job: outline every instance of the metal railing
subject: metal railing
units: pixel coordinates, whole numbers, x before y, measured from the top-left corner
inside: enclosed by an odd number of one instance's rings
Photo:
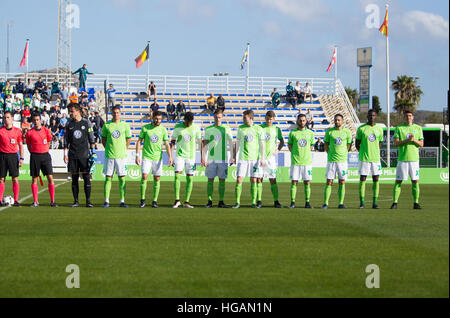
[[[340,79],[337,79],[336,84],[336,95],[338,96],[343,100],[346,107],[351,116],[354,123],[354,124],[359,125],[360,121],[354,109],[352,104],[349,99],[347,94],[345,91],[344,87],[341,82]]]
[[[190,76],[168,75],[150,75],[147,79],[147,75],[119,74],[94,74],[87,77],[86,87],[99,90],[103,89],[105,79],[108,84],[112,83],[116,89],[128,91],[146,91],[148,85],[152,80],[156,85],[158,92],[195,92],[218,93],[246,93],[269,94],[276,88],[283,95],[286,87],[291,80],[294,87],[297,80],[303,88],[307,81],[315,94],[328,94],[335,95],[337,91],[334,78],[310,78],[288,77],[249,77],[248,79],[244,76]],[[32,85],[40,75],[45,83],[50,84],[57,75],[56,73],[44,73],[31,72],[26,75],[31,79]],[[0,73],[0,78],[9,79],[14,85],[20,77],[24,81],[25,73]],[[71,85],[76,85],[77,80],[75,76],[70,77],[60,74],[58,79],[61,84],[65,84],[69,81]]]

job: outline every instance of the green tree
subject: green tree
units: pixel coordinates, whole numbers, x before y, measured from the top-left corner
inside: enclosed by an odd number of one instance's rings
[[[433,123],[442,124],[443,122],[443,117],[442,113],[436,112],[434,112],[432,113],[426,117],[425,122],[426,123]]]
[[[395,96],[395,100],[394,109],[400,114],[407,110],[415,111],[416,107],[419,103],[423,93],[420,87],[417,83],[418,77],[411,77],[404,75],[400,75],[402,76],[398,76],[396,80],[392,80],[392,89],[396,90]]]
[[[347,94],[350,101],[354,108],[356,109],[358,105],[359,101],[358,95],[359,95],[356,89],[352,89],[348,86],[346,87],[345,88],[346,94]]]
[[[379,115],[382,112],[380,104],[379,97],[377,96],[372,96],[372,109],[374,109]]]

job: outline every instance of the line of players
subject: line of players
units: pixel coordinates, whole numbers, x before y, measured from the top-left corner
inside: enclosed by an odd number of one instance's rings
[[[162,124],[162,112],[153,112],[153,122],[142,127],[136,147],[136,164],[142,167],[142,176],[140,187],[140,207],[145,208],[148,176],[153,174],[153,197],[151,206],[157,208],[163,167],[162,150],[163,144],[168,155],[168,165],[175,167],[174,185],[175,201],[173,208],[183,207],[194,208],[189,202],[193,187],[193,177],[196,169],[195,156],[200,143],[201,165],[206,167],[208,208],[213,207],[214,178],[219,178],[219,208],[229,208],[224,202],[225,186],[229,164],[237,164],[235,192],[236,203],[231,208],[239,208],[242,191],[242,181],[246,176],[250,176],[252,208],[262,207],[262,184],[264,177],[269,179],[275,208],[283,208],[278,200],[277,169],[277,153],[285,146],[280,128],[274,125],[275,114],[272,110],[266,113],[265,124],[255,126],[253,110],[246,110],[243,114],[244,125],[239,126],[235,143],[229,126],[222,124],[223,112],[217,109],[214,114],[214,124],[206,128],[202,137],[199,125],[194,124],[194,113],[187,112],[183,122],[177,124],[169,142],[167,130]],[[90,198],[91,187],[89,157],[94,151],[95,140],[90,122],[81,116],[81,107],[77,104],[69,104],[70,120],[65,138],[64,159],[72,176],[73,207],[78,207],[79,175],[83,178],[87,207],[93,207]],[[125,207],[126,185],[125,181],[127,152],[131,139],[130,125],[121,120],[120,105],[112,108],[112,120],[103,126],[101,138],[105,149],[104,175],[104,207],[108,208],[113,175],[117,174],[119,182],[120,207]],[[419,147],[423,147],[423,135],[421,127],[413,123],[414,115],[408,110],[405,114],[405,123],[396,127],[394,137],[394,146],[399,147],[399,160],[397,168],[391,209],[396,209],[401,190],[401,183],[411,177],[414,209],[419,209]],[[380,147],[383,140],[383,129],[375,123],[377,112],[369,110],[366,123],[358,128],[355,140],[359,155],[359,167],[360,181],[359,186],[360,208],[365,208],[365,185],[367,176],[373,176],[373,208],[378,210],[379,176],[382,172],[380,160]],[[328,157],[323,209],[327,209],[333,182],[337,175],[339,182],[338,192],[339,209],[344,209],[345,183],[348,173],[347,156],[353,142],[350,130],[343,127],[344,117],[338,113],[334,118],[334,126],[326,131],[324,142]],[[313,132],[306,128],[306,116],[301,114],[297,119],[297,128],[289,133],[288,146],[291,156],[290,178],[291,182],[290,192],[291,202],[289,208],[295,208],[298,180],[304,183],[305,208],[310,208],[312,169]],[[26,135],[26,143],[30,154],[30,171],[32,178],[33,207],[38,206],[38,178],[41,170],[47,178],[52,207],[57,205],[54,200],[55,190],[51,160],[48,150],[48,142],[52,139],[49,130],[41,125],[39,114],[33,114],[32,119],[34,126]],[[20,130],[12,126],[12,113],[5,112],[5,126],[0,129],[0,200],[3,196],[5,179],[8,171],[12,178],[14,197],[14,206],[20,206],[18,200],[19,194],[18,171],[23,163],[22,137]],[[180,201],[181,175],[184,169],[186,176],[185,204]],[[18,151],[21,158],[17,162]]]

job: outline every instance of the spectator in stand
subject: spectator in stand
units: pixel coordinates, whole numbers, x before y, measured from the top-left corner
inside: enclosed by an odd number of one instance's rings
[[[61,108],[65,109],[67,106],[68,99],[69,95],[68,91],[65,85],[63,85],[61,91],[60,89],[61,102],[60,104]]]
[[[54,78],[54,81],[52,83],[51,93],[50,96],[54,94],[60,94],[59,82],[58,82],[56,78]]]
[[[63,113],[59,123],[62,128],[66,128],[65,127],[68,121],[68,118],[67,118],[65,113]]]
[[[308,82],[307,81],[306,85],[303,90],[304,96],[305,101],[307,97],[310,97],[310,101],[312,104],[312,91],[311,87],[310,87]]]
[[[88,119],[92,124],[92,126],[93,128],[95,124],[94,122],[95,116],[94,112],[90,112]]]
[[[81,88],[85,90],[86,89],[86,85],[87,75],[92,75],[95,73],[91,73],[87,70],[87,66],[86,64],[82,64],[84,65],[76,71],[71,74],[75,74],[79,73],[79,86],[80,90]]]
[[[19,77],[18,81],[13,90],[14,93],[18,93],[23,94],[25,93],[25,89],[24,84]]]
[[[100,116],[98,111],[96,111],[95,114],[94,122],[95,124],[93,130],[94,128],[94,136],[97,144],[97,139],[99,144],[100,142],[101,144],[101,138],[102,128],[104,124],[104,120]],[[95,147],[97,147],[96,145]]]
[[[8,80],[3,88],[2,91],[4,95],[5,96],[12,95],[13,93],[13,89],[9,81],[10,80]]]
[[[213,113],[215,109],[216,99],[213,95],[214,94],[209,94],[211,95],[207,98],[205,107],[212,113]]]
[[[28,78],[27,83],[25,85],[25,89],[24,93],[28,95],[30,94],[32,95],[34,91],[34,87],[31,82],[31,80],[32,79]]]
[[[296,99],[297,104],[301,104],[301,103],[303,100],[303,92],[299,81],[297,81],[294,89],[295,95],[297,99],[297,101]]]
[[[286,101],[290,103],[293,107],[294,108],[296,108],[296,101],[295,92],[291,82],[290,80],[288,84],[286,87]]]
[[[115,103],[115,93],[116,91],[114,87],[113,88],[113,84],[109,84],[109,87],[106,92],[107,92],[107,99],[108,97],[107,105],[110,107],[114,107]]]
[[[14,101],[11,95],[10,94],[8,95],[4,95],[7,96],[5,99],[4,107],[5,111],[6,113],[6,111],[13,112]]]
[[[51,108],[51,104],[46,100],[42,100],[44,101],[41,101],[41,109],[42,111],[46,111],[48,114],[49,109]]]
[[[277,91],[277,88],[274,88],[272,94],[271,92],[272,103],[273,107],[277,108],[279,106],[280,102],[280,95]]]
[[[24,108],[21,113],[21,118],[24,119],[22,118],[27,118],[29,122],[31,116],[31,112],[29,106],[27,105],[25,105]]]
[[[154,100],[155,98],[156,100],[156,86],[152,80],[148,86],[147,93],[147,94],[149,98],[149,100],[152,95]]]
[[[22,116],[21,128],[24,136],[25,136],[28,130],[31,129],[31,125],[28,120],[28,118],[29,116],[26,117]],[[25,143],[25,138],[24,141]]]
[[[82,91],[79,98],[79,102],[80,106],[84,107],[88,107],[89,102],[88,97],[88,96],[87,92]]]
[[[45,101],[49,101],[49,99],[50,101],[51,91],[47,85],[46,85],[43,90],[42,90],[40,94],[41,94],[41,100]]]
[[[222,95],[223,94],[219,94],[219,95],[216,102],[217,108],[218,109],[222,110],[223,113],[225,110],[225,101]]]
[[[167,103],[166,107],[167,117],[168,121],[174,121],[176,116],[176,106],[174,105],[172,100],[170,100],[168,105]]]
[[[50,118],[46,110],[43,110],[42,115],[41,113],[41,118],[42,126],[47,127],[49,126],[50,122]]]
[[[0,78],[0,94],[3,90],[3,87],[6,86],[6,82],[4,78],[2,78],[4,77]]]
[[[312,114],[310,109],[307,110],[306,119],[307,120],[306,127],[311,130],[314,128],[313,114]]]
[[[0,113],[3,113],[4,109],[4,100],[0,94]]]
[[[71,103],[77,103],[79,102],[78,97],[76,93],[77,92],[73,92],[69,97],[70,104]]]
[[[15,96],[14,105],[14,114],[16,113],[20,113],[23,107],[23,105],[22,101],[19,97],[18,95]]]
[[[150,119],[152,119],[153,113],[154,112],[158,110],[159,110],[159,104],[158,104],[156,99],[153,100],[155,101],[151,104],[149,114]]]
[[[183,100],[180,100],[177,105],[176,108],[176,115],[177,121],[180,120],[180,119],[182,115],[184,119],[184,117],[186,112],[186,108],[184,103]]]
[[[52,119],[48,128],[50,129],[52,136],[52,140],[50,144],[50,148],[53,149],[57,149],[59,145],[59,137],[60,139],[59,131],[60,131],[55,119]]]
[[[96,111],[97,107],[93,97],[91,97],[89,102],[88,104],[88,108],[90,112],[92,112]]]
[[[42,77],[39,77],[37,82],[35,83],[34,88],[35,92],[37,90],[40,94],[45,87],[45,83],[42,81]]]
[[[323,152],[325,151],[324,147],[324,143],[320,137],[319,137],[314,145],[314,148],[316,152]]]
[[[26,94],[24,95],[23,104],[25,108],[26,106],[31,107],[31,103],[32,99],[31,100],[30,94]]]

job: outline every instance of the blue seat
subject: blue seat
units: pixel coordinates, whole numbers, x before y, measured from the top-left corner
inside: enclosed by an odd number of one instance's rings
[[[85,92],[86,92],[85,88],[79,88],[78,93]]]
[[[95,88],[89,88],[88,90],[88,94],[91,95],[95,94]]]

